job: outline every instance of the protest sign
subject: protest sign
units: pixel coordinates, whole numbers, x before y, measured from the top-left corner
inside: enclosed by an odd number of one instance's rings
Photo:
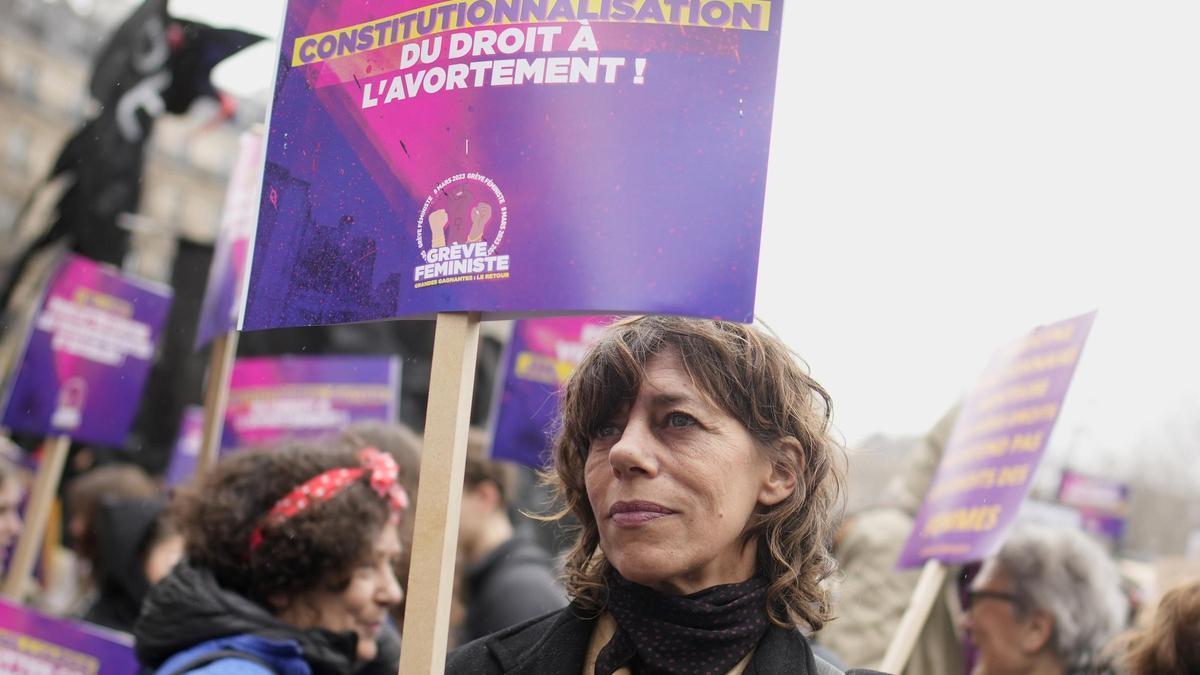
[[[905,546],[896,565],[901,568],[924,565],[914,593],[879,668],[887,672],[901,672],[905,666],[934,601],[946,578],[946,563],[966,563],[984,559],[998,548],[1023,503],[1064,399],[1095,316],[1095,312],[1037,328],[1028,335],[999,350],[967,396]]]
[[[138,672],[139,668],[133,649],[132,639],[128,636],[87,624],[51,618],[12,603],[0,601],[0,673],[17,674],[53,673],[57,675],[125,675]]]
[[[67,256],[51,279],[29,337],[23,359],[8,401],[3,423],[14,430],[41,435],[67,435],[76,440],[116,447],[123,446],[140,401],[142,391],[171,299],[171,289],[127,278],[114,269],[77,256]]]
[[[165,487],[173,487],[187,481],[196,473],[203,437],[204,409],[199,406],[190,406],[185,409],[177,439],[172,451],[171,458],[164,475]]]
[[[504,363],[504,375],[496,404],[491,447],[491,458],[509,460],[539,468],[546,464],[550,427],[558,411],[557,394],[599,332],[611,321],[611,317],[556,317],[518,320],[514,322]]]
[[[1124,530],[1125,518],[1129,504],[1129,485],[1120,482],[1095,476],[1088,475],[1068,470],[1063,473],[1060,483],[1058,498],[1062,504],[1075,508],[1081,515],[1083,529],[1111,543],[1119,542]]]
[[[900,567],[913,567],[933,558],[948,563],[979,561],[997,549],[1026,495],[1064,399],[1094,318],[1093,313],[1039,328],[998,353],[968,395],[899,562]]]
[[[437,312],[674,313],[750,321],[752,314],[783,3],[770,0],[481,0],[462,2],[289,0],[271,114],[263,191],[243,326],[249,329],[348,322],[394,317],[428,317]]]
[[[244,292],[245,271],[249,243],[253,235],[260,193],[264,141],[261,132],[247,131],[239,138],[239,149],[227,189],[221,225],[218,234],[200,313],[195,345],[199,348],[221,335],[235,330]]]
[[[307,357],[285,356],[237,359],[232,372],[222,448],[262,446],[289,437],[312,437],[339,431],[353,421],[372,420],[395,422],[398,418],[398,399],[400,376],[400,360],[395,356],[321,356]]]

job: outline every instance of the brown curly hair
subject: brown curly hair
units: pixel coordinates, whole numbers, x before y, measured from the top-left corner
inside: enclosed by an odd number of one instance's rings
[[[648,316],[621,321],[610,327],[584,357],[563,391],[560,424],[553,447],[554,467],[544,478],[565,506],[546,520],[559,520],[572,513],[578,521],[575,540],[565,562],[564,583],[575,604],[586,611],[602,612],[607,602],[606,574],[610,567],[599,548],[599,531],[588,497],[584,474],[586,459],[595,430],[636,397],[648,360],[666,351],[676,352],[697,388],[714,404],[744,424],[763,453],[797,475],[795,491],[778,505],[758,510],[746,527],[746,541],[757,540],[757,569],[769,582],[766,611],[778,626],[817,629],[831,617],[830,599],[820,582],[836,570],[829,547],[833,516],[841,490],[844,454],[830,434],[831,400],[826,391],[808,375],[806,366],[776,337],[751,326],[723,321],[664,316]],[[800,460],[780,442],[794,438],[803,452]]]
[[[1132,675],[1186,675],[1200,671],[1200,579],[1175,588],[1166,593],[1161,600],[1150,624],[1124,638],[1128,651],[1125,664]]]
[[[348,586],[354,567],[369,555],[372,542],[389,520],[390,506],[370,487],[365,476],[328,501],[307,508],[277,525],[264,528],[261,545],[251,550],[251,534],[278,500],[306,481],[330,469],[360,466],[356,448],[330,439],[319,445],[295,442],[273,449],[243,451],[226,458],[196,484],[178,490],[172,512],[184,537],[188,560],[211,570],[220,585],[275,611],[270,599],[281,595],[287,597],[315,588],[338,591]]]

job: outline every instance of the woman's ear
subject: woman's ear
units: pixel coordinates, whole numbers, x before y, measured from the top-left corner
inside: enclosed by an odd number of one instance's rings
[[[1054,617],[1049,613],[1040,609],[1032,612],[1024,625],[1024,629],[1020,634],[1018,640],[1020,648],[1027,653],[1032,654],[1042,651],[1049,643],[1054,633]]]
[[[794,492],[803,469],[804,459],[802,446],[795,437],[788,436],[775,442],[770,451],[770,472],[764,481],[759,494],[759,503],[765,506],[772,506],[783,501]]]

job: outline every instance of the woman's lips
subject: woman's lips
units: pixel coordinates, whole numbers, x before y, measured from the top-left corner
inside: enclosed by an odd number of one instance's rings
[[[637,526],[674,514],[674,511],[657,503],[645,501],[621,501],[613,504],[610,508],[609,516],[612,521],[619,526]]]

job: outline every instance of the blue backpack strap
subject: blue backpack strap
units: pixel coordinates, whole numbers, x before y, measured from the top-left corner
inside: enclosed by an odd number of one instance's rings
[[[262,659],[252,654],[231,649],[220,649],[204,653],[180,667],[176,668],[166,675],[184,675],[202,667],[223,659],[235,659],[252,663],[261,667],[272,674],[279,675],[272,666]]]

